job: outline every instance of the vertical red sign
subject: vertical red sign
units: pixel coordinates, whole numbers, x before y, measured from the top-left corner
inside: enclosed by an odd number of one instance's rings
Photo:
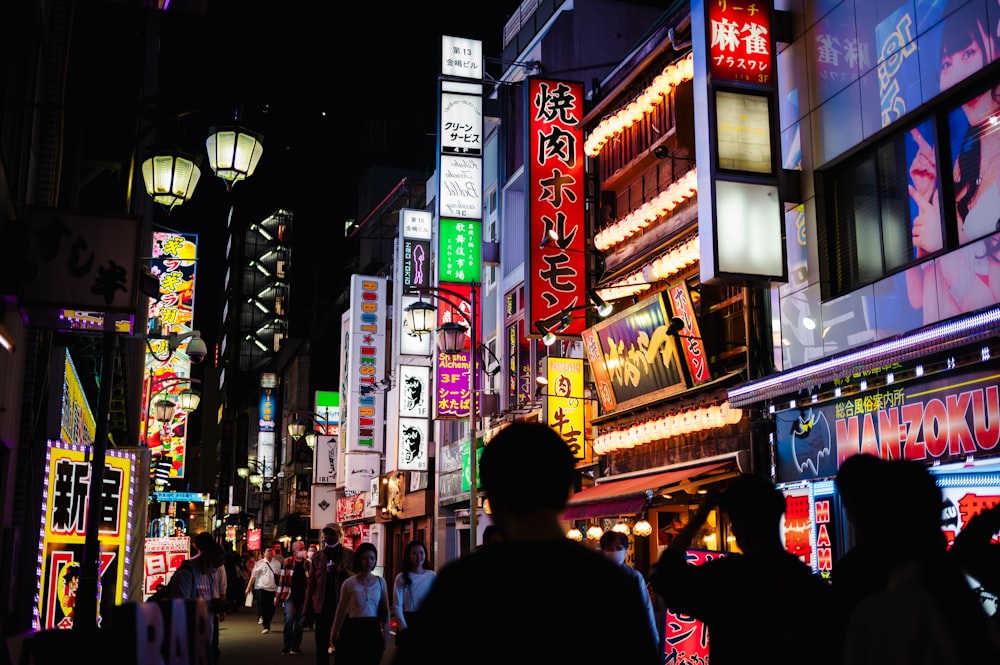
[[[757,2],[734,2],[730,0],[709,0],[707,4],[709,17],[709,52],[711,77],[715,80],[741,81],[767,85],[773,84],[773,41],[770,18],[770,2],[764,0]]]
[[[584,177],[582,128],[583,104],[583,83],[532,78],[528,86],[528,153],[525,160],[529,183],[529,278],[530,290],[526,320],[543,321],[556,317],[567,309],[586,304]],[[579,335],[586,326],[582,316],[556,331],[560,334]]]

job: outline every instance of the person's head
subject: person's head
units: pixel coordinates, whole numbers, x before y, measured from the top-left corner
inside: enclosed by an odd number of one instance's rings
[[[486,526],[482,535],[482,544],[485,545],[502,541],[502,535],[498,527],[494,524]]]
[[[273,555],[271,548],[265,548],[263,551],[263,556],[265,560],[269,562],[272,559]]]
[[[360,571],[365,572],[370,572],[375,566],[377,559],[377,548],[371,543],[366,542],[359,545],[355,553],[355,559]]]
[[[297,540],[299,541],[293,541],[291,545],[292,556],[298,560],[304,560],[306,557],[306,546],[303,541]]]
[[[746,473],[738,476],[721,495],[719,502],[719,508],[728,515],[738,546],[745,552],[780,542],[779,525],[781,516],[785,511],[785,500],[783,494],[768,481],[757,475]]]
[[[983,22],[969,11],[957,10],[944,21],[941,41],[939,67],[939,89],[944,90],[979,70],[993,59],[995,51],[993,36]]]
[[[217,543],[211,533],[207,532],[200,532],[195,536],[194,545],[198,551],[198,559],[203,568],[207,570],[212,570],[222,566],[225,562],[225,552],[221,545]]]
[[[310,544],[307,549],[307,557],[311,560],[317,551],[317,549],[316,545],[312,544]]]
[[[946,540],[941,528],[943,501],[941,492],[927,468],[919,462],[908,460],[886,462],[886,470],[879,485],[881,495],[876,506],[883,511],[888,507],[892,512],[877,524],[872,524],[870,538],[889,565],[940,554],[946,550]],[[893,511],[892,506],[900,507]]]
[[[603,554],[610,559],[621,565],[625,564],[629,542],[626,534],[612,530],[608,530],[603,533],[599,541],[599,545]]]
[[[836,475],[835,483],[848,520],[854,525],[870,516],[874,518],[873,506],[877,505],[876,493],[881,482],[880,477],[884,474],[886,463],[877,456],[869,454],[855,454],[843,460]],[[862,545],[865,530],[863,527],[858,535],[858,542]]]
[[[569,447],[556,431],[544,424],[516,422],[505,426],[485,447],[481,456],[479,476],[492,510],[492,517],[506,537],[510,538],[510,530],[505,522],[531,523],[539,520],[558,523],[558,516],[565,508],[576,477],[575,461]]]
[[[327,523],[322,530],[324,543],[326,547],[333,547],[340,543],[342,535],[342,527],[337,523]]]
[[[402,569],[404,573],[404,577],[408,578],[408,572],[418,571],[422,569],[426,569],[427,551],[424,543],[418,540],[411,540],[404,548]]]

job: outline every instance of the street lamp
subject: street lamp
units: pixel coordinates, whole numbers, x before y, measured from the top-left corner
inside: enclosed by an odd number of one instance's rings
[[[173,402],[165,396],[153,403],[153,397],[162,394],[171,387],[184,383],[200,383],[199,379],[187,377],[175,377],[164,379],[155,384],[151,367],[149,381],[149,389],[144,416],[144,432],[142,446],[148,447],[151,414],[158,423],[165,424],[172,422],[178,408],[186,415],[196,410],[200,404],[200,393],[190,388],[186,389],[175,395],[177,402]]]
[[[467,330],[470,339],[469,376],[470,401],[469,414],[470,444],[470,547],[469,552],[475,551],[477,543],[477,533],[476,520],[478,508],[477,476],[476,363],[478,343],[477,299],[476,283],[471,283],[468,298],[444,287],[414,287],[407,295],[430,296],[446,303],[465,320],[467,327],[450,320],[437,329],[437,344],[440,351],[450,355],[464,352],[464,338]],[[404,309],[409,329],[418,336],[429,333],[434,329],[434,318],[435,306],[419,300]],[[468,314],[458,304],[468,305]]]
[[[141,170],[146,192],[156,202],[165,207],[168,213],[176,206],[190,200],[200,179],[201,171],[191,156],[175,150],[158,150],[145,159],[141,166]],[[226,183],[227,190],[231,191],[234,184],[253,174],[263,152],[262,142],[259,136],[240,127],[213,128],[205,143],[211,170]]]
[[[315,449],[319,432],[313,427],[309,427],[314,423],[320,426],[324,434],[328,434],[328,418],[313,412],[303,412],[297,411],[292,413],[293,419],[288,425],[287,430],[289,435],[295,442],[304,436],[307,444],[310,449]]]

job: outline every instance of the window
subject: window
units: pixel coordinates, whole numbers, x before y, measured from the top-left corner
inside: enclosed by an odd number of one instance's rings
[[[819,176],[827,196],[821,208],[826,218],[819,223],[820,268],[824,301],[964,245],[970,245],[1000,230],[1000,92],[1000,85],[995,84],[957,92],[922,121],[893,132],[888,138]],[[974,268],[983,279],[985,265]]]
[[[937,154],[933,119],[927,119],[896,134],[846,163],[831,170],[824,177],[827,192],[826,223],[820,226],[821,270],[824,283],[823,299],[835,297],[881,278],[943,249],[941,207],[935,202],[939,197],[938,174],[942,172]],[[914,228],[923,229],[915,235]]]

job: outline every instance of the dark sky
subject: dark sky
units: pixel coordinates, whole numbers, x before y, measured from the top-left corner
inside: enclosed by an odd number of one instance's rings
[[[435,159],[436,80],[440,59],[440,35],[444,33],[484,40],[484,53],[499,57],[503,25],[519,3],[511,0],[464,5],[453,2],[304,2],[256,3],[231,0],[210,0],[208,14],[165,16],[162,31],[162,90],[177,88],[170,96],[184,97],[192,91],[205,101],[217,99],[223,109],[235,113],[238,99],[247,125],[260,127],[266,136],[260,179],[273,178],[279,190],[272,201],[288,207],[310,200],[308,207],[318,206],[331,224],[366,213],[356,209],[357,180],[372,163],[432,170]]]
[[[319,291],[325,288],[324,276],[344,264],[343,220],[365,216],[357,201],[359,179],[375,164],[432,172],[435,161],[436,99],[442,34],[482,39],[485,57],[499,58],[504,24],[521,3],[517,0],[460,5],[454,2],[370,2],[350,3],[304,0],[265,3],[242,0],[187,0],[187,5],[202,3],[204,11],[179,11],[182,0],[174,0],[169,11],[153,15],[136,0],[76,3],[79,26],[73,38],[70,73],[73,88],[66,107],[83,111],[81,124],[67,128],[68,147],[88,163],[124,164],[137,139],[137,119],[152,125],[158,145],[180,148],[203,159],[201,180],[193,199],[166,216],[158,212],[158,223],[179,231],[199,234],[201,260],[196,305],[216,306],[222,276],[211,271],[224,263],[225,223],[231,205],[238,224],[284,207],[294,212],[296,263],[320,275]],[[237,116],[244,126],[263,134],[264,153],[256,173],[229,193],[204,160],[204,141],[210,126],[231,123]],[[123,192],[128,169],[102,170],[79,189],[82,208],[125,212]],[[153,67],[146,79],[158,78],[158,84],[140,91],[146,36],[157,22],[159,67]],[[199,308],[199,327],[211,329],[217,315]]]

